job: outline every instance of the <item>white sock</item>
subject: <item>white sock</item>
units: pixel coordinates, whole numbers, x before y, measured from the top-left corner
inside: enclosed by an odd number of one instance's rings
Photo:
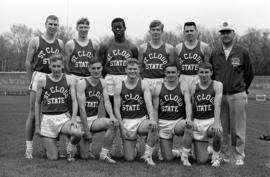
[[[33,150],[33,141],[26,141],[26,149],[29,150]]]
[[[101,156],[105,156],[108,155],[109,151],[109,150],[103,147],[102,148],[100,154]]]
[[[155,147],[150,147],[147,143],[145,146],[145,153],[144,153],[146,157],[152,157],[153,152],[154,148]]]
[[[191,149],[188,149],[184,147],[182,149],[182,156],[187,157],[188,157],[189,153],[190,153]]]
[[[220,152],[213,151],[212,158],[215,158],[219,157]]]

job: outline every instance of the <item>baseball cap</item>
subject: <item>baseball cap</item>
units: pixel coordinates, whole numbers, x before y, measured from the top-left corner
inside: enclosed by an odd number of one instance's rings
[[[234,28],[233,24],[229,22],[222,22],[224,23],[220,26],[219,31],[220,32],[226,30],[235,31]]]

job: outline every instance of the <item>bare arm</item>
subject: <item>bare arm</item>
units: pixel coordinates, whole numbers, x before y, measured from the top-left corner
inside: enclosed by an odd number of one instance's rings
[[[174,53],[176,59],[182,50],[183,43],[178,43],[180,44],[176,45],[175,49],[174,47]]]
[[[38,80],[37,89],[36,95],[35,106],[35,129],[38,135],[39,133],[40,135],[40,122],[41,124],[40,112],[42,97],[42,90],[45,85],[46,82],[43,77],[42,79]]]
[[[153,97],[153,106],[154,112],[154,116],[158,121],[158,116],[159,102],[159,97],[161,89],[161,84],[159,85],[157,85],[154,90]]]
[[[152,97],[150,89],[148,83],[146,81],[142,80],[141,83],[142,81],[142,89],[144,93],[144,99],[146,106],[147,111],[149,116],[149,119],[152,121],[157,122],[157,117],[154,117],[153,108],[152,101]]]
[[[70,61],[70,58],[74,49],[74,42],[75,41],[71,40],[67,42],[65,46],[65,53],[64,51],[65,57],[65,65],[66,71],[69,75],[70,71],[69,65]]]
[[[71,120],[75,121],[76,119],[76,118],[78,111],[78,105],[76,95],[75,85],[76,83],[75,79],[71,78],[73,77],[67,76],[69,87],[70,85],[70,94],[72,101],[72,115]]]
[[[210,61],[211,53],[212,51],[209,45],[203,42],[201,42],[201,48],[202,52],[204,55],[204,60],[208,62]]]
[[[185,106],[186,114],[186,120],[189,121],[193,121],[191,120],[192,112],[191,97],[189,88],[187,84],[182,84],[184,85],[181,85],[182,92],[184,95]]]
[[[110,102],[107,90],[107,86],[105,81],[103,80],[101,80],[102,85],[103,89],[103,95],[105,108],[110,117],[110,119],[115,120],[115,116],[114,115],[112,106]]]
[[[29,43],[27,51],[27,54],[25,64],[26,69],[27,73],[28,80],[30,83],[32,76],[33,70],[32,66],[31,62],[32,64],[34,54],[36,51],[38,47],[38,40],[40,39],[36,38],[33,38]]]
[[[64,52],[64,43],[61,39],[57,39],[60,47],[61,48],[61,52]]]
[[[87,117],[85,108],[86,102],[85,89],[86,87],[85,80],[81,80],[77,83],[76,88],[77,97],[79,108],[80,116],[83,127],[85,132],[90,132],[90,129],[87,122]]]
[[[176,60],[175,55],[176,57],[175,53],[174,48],[172,45],[168,44],[166,44],[166,50],[169,55],[169,61],[170,63],[174,63]]]
[[[138,59],[138,48],[133,44],[131,44],[131,48],[132,56],[133,58]]]
[[[215,96],[214,105],[214,124],[219,125],[221,124],[220,117],[221,107],[221,103],[223,92],[223,87],[222,83],[217,81],[213,81],[214,83]]]
[[[117,84],[115,88],[114,99],[114,109],[115,115],[117,119],[118,120],[121,127],[122,127],[123,123],[122,125],[122,119],[120,111],[121,98],[120,95],[122,87],[122,83],[121,81],[118,85]]]

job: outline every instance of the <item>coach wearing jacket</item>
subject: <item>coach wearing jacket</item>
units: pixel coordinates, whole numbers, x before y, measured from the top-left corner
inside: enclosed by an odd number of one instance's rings
[[[244,165],[244,161],[245,155],[244,150],[245,146],[246,124],[246,111],[247,97],[248,89],[251,83],[254,76],[253,69],[251,64],[249,55],[248,51],[234,42],[235,32],[233,27],[229,22],[224,22],[219,29],[221,42],[222,45],[214,50],[210,59],[210,61],[213,66],[214,73],[213,75],[214,79],[223,83],[223,95],[221,107],[221,121],[223,129],[223,146],[222,150],[224,157],[224,161],[229,161],[229,145],[231,141],[231,143],[236,165]]]

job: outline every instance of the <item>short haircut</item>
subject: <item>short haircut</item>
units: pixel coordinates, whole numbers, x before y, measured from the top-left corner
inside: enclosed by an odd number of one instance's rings
[[[153,28],[156,27],[161,26],[162,32],[164,28],[164,24],[161,24],[163,23],[159,20],[154,20],[150,23],[149,27],[150,31],[152,27]]]
[[[59,21],[58,17],[54,15],[49,15],[46,19],[46,23],[47,23],[49,19],[57,21]]]
[[[102,66],[102,61],[100,60],[95,56],[92,58],[91,59],[88,64],[88,68],[90,68],[93,64],[97,63],[101,63]]]
[[[86,18],[81,18],[76,22],[76,26],[81,25],[79,24],[84,24],[89,25],[90,23],[88,19]]]
[[[128,58],[126,61],[126,66],[135,64],[139,65],[139,63],[138,59],[132,58]]]
[[[125,22],[122,18],[116,17],[118,18],[113,19],[111,23],[111,27],[113,27],[113,24],[118,22],[122,22],[124,27],[125,27],[126,29]]]
[[[184,28],[187,26],[194,26],[197,31],[197,27],[195,22],[185,22],[184,24]]]
[[[58,60],[63,62],[64,60],[64,55],[63,57],[62,53],[54,53],[56,54],[52,54],[50,57],[50,63],[58,61]]]
[[[213,71],[213,68],[211,63],[204,61],[205,62],[201,62],[198,67],[200,70],[200,68],[205,69],[210,69],[210,71]]]
[[[177,71],[179,71],[179,69],[178,65],[174,62],[170,62],[166,64],[165,64],[163,68],[164,72],[166,71],[166,68],[171,67],[176,67]]]

